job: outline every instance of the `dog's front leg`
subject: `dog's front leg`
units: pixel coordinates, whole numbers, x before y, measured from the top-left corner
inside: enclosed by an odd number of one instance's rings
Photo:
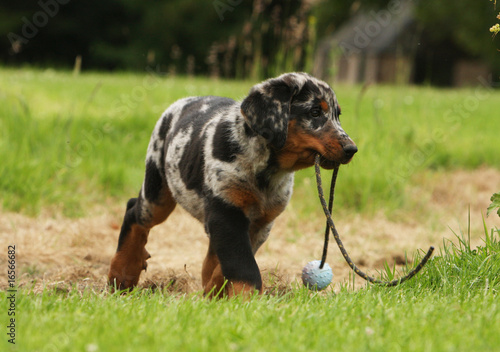
[[[253,254],[249,236],[249,228],[250,222],[241,209],[228,204],[221,199],[216,197],[207,202],[206,215],[206,225],[210,238],[210,248],[204,263],[203,274],[204,292],[213,296],[225,294],[229,297],[240,294],[247,295],[253,294],[256,290],[262,293],[262,282],[261,275]],[[221,292],[224,282],[226,285]]]

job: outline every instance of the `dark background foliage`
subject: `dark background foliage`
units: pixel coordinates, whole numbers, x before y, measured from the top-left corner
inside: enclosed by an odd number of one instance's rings
[[[331,34],[357,12],[369,9],[380,9],[387,6],[388,0],[178,0],[51,0],[29,1],[0,0],[0,62],[4,65],[22,65],[72,67],[77,56],[82,56],[83,69],[104,70],[144,70],[147,65],[158,65],[172,72],[194,74],[208,74],[229,77],[265,77],[287,70],[307,70],[310,66],[318,40]],[[496,13],[491,2],[474,0],[417,1],[416,19],[425,29],[425,35],[436,45],[446,40],[471,57],[478,58],[495,66],[499,62],[493,39],[487,30],[495,22]]]

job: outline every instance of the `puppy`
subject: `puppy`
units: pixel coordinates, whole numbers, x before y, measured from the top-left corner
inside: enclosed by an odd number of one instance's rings
[[[358,148],[341,127],[339,117],[341,111],[333,90],[325,83],[305,73],[288,73],[253,86],[246,98],[240,101],[214,96],[185,98],[173,103],[162,115],[153,131],[147,152],[145,178],[138,197],[129,200],[118,240],[118,248],[112,260],[108,277],[110,285],[122,289],[131,288],[137,284],[142,270],[146,270],[149,254],[145,248],[150,228],[166,220],[178,203],[202,223],[209,238],[209,246],[202,270],[202,282],[205,294],[220,295],[250,294],[256,290],[262,293],[262,280],[254,255],[267,239],[275,218],[284,210],[292,194],[294,171],[312,166],[316,154],[321,154],[321,167],[331,170],[335,165],[349,163]]]

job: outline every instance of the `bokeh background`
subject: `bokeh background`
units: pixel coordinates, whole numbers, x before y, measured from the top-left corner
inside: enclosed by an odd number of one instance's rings
[[[315,351],[320,350],[345,351],[499,351],[500,221],[491,197],[500,191],[500,39],[493,32],[500,29],[500,2],[483,0],[0,0],[0,243],[0,269],[6,274],[11,261],[6,247],[15,245],[16,323],[18,335],[16,351]],[[212,95],[242,100],[254,84],[289,71],[306,71],[326,81],[333,88],[342,108],[341,124],[360,149],[351,162],[339,169],[333,214],[341,238],[352,260],[371,276],[393,279],[410,270],[430,245],[437,247],[432,260],[415,278],[394,289],[369,285],[353,274],[331,238],[327,261],[335,273],[331,286],[317,295],[302,287],[301,270],[307,262],[322,258],[325,218],[318,200],[313,168],[296,171],[294,193],[285,211],[277,218],[269,238],[256,255],[267,296],[250,302],[208,302],[202,298],[201,268],[209,243],[203,226],[178,206],[165,223],[153,228],[148,239],[148,271],[141,274],[139,289],[130,295],[111,295],[106,277],[116,248],[127,200],[137,195],[144,179],[144,160],[151,132],[162,112],[178,98]],[[3,275],[0,286],[5,332],[8,322],[8,282]],[[5,335],[0,341],[0,351],[13,350]],[[324,186],[329,183],[329,172],[322,170]]]
[[[61,0],[15,1],[1,0],[0,6],[0,42],[0,61],[3,65],[72,68],[76,65],[83,70],[120,70],[145,71],[146,67],[158,67],[169,74],[208,75],[214,77],[262,79],[289,71],[308,71],[324,79],[334,78],[340,81],[357,82],[396,82],[456,86],[475,84],[477,76],[492,72],[497,78],[500,67],[497,50],[499,45],[487,30],[497,21],[493,2],[472,0],[417,1],[409,0],[164,0],[150,1],[130,0]]]

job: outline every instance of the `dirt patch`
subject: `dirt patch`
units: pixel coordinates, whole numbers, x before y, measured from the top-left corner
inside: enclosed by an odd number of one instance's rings
[[[412,190],[415,200],[415,212],[407,212],[390,219],[381,213],[370,217],[342,212],[335,216],[336,225],[347,250],[352,258],[362,269],[374,276],[385,264],[401,266],[407,260],[405,252],[411,260],[416,249],[426,250],[431,245],[441,247],[444,241],[456,239],[451,229],[458,233],[462,230],[466,232],[469,207],[471,220],[471,238],[473,246],[480,244],[483,236],[482,219],[492,193],[500,190],[500,171],[488,168],[478,170],[426,174]],[[90,288],[99,291],[106,288],[106,276],[110,260],[115,250],[123,210],[120,204],[104,210],[96,211],[85,218],[73,219],[44,214],[34,218],[14,213],[0,212],[0,241],[6,245],[0,256],[0,265],[6,269],[7,244],[16,245],[18,284],[39,291],[46,287],[57,287],[62,290]],[[178,206],[168,221],[152,230],[147,247],[152,256],[149,261],[148,272],[141,276],[140,286],[177,292],[196,292],[201,290],[201,268],[208,243],[203,227]],[[256,256],[263,274],[266,292],[273,294],[285,291],[299,282],[302,268],[307,262],[321,257],[324,220],[318,203],[318,217],[297,224],[293,204],[278,218],[269,239]],[[350,279],[351,272],[332,240],[329,249],[328,261],[334,272],[334,290]],[[500,219],[494,215],[486,219],[488,228],[500,226]],[[354,286],[360,286],[366,284],[358,277]],[[1,282],[0,289],[6,289],[6,282]]]

